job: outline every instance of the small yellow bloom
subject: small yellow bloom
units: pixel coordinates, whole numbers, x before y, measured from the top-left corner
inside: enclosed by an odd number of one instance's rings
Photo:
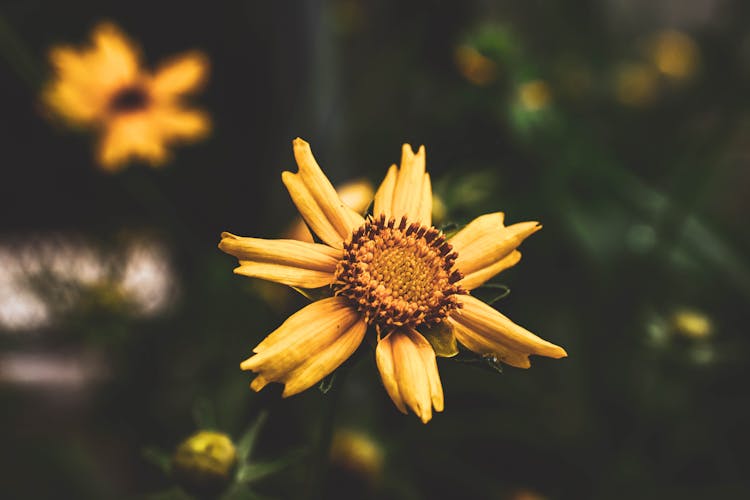
[[[141,68],[138,50],[131,41],[110,23],[102,23],[93,30],[91,45],[78,49],[68,46],[56,46],[51,49],[50,56],[55,75],[43,92],[43,99],[48,108],[71,125],[97,129],[100,135],[96,159],[106,169],[112,171],[119,169],[134,156],[156,166],[165,163],[169,156],[167,144],[177,141],[191,141],[204,137],[210,130],[209,118],[204,112],[186,108],[182,101],[184,95],[195,91],[204,83],[208,70],[208,61],[202,54],[195,52],[186,53],[162,64],[153,74]]]
[[[284,397],[304,391],[335,370],[358,348],[370,326],[377,335],[376,361],[387,393],[401,412],[413,411],[425,424],[432,418],[432,411],[443,411],[443,393],[434,350],[419,330],[442,324],[449,326],[460,345],[480,354],[491,354],[509,365],[528,369],[530,354],[559,358],[567,355],[564,349],[542,339],[514,323],[493,308],[473,297],[469,292],[520,260],[519,244],[542,227],[535,221],[504,226],[504,213],[497,212],[477,218],[449,239],[432,226],[432,189],[429,175],[425,171],[425,149],[421,146],[416,154],[408,144],[403,145],[400,168],[393,164],[375,194],[373,215],[366,219],[343,202],[314,159],[308,143],[298,138],[293,143],[299,172],[283,172],[282,179],[305,222],[323,243],[289,240],[268,240],[223,233],[219,248],[240,260],[235,273],[301,288],[329,287],[333,296],[313,302],[290,317],[253,350],[255,354],[240,364],[242,369],[258,373],[250,387],[258,392],[270,382],[284,383]]]

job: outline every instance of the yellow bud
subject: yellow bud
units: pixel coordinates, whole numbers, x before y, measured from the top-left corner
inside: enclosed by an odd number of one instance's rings
[[[229,437],[222,433],[211,431],[199,431],[182,442],[177,448],[172,459],[172,472],[175,479],[185,491],[196,496],[204,497],[218,495],[231,481],[233,472],[237,459],[236,451],[234,445]]]
[[[330,456],[331,461],[334,466],[356,475],[366,482],[371,483],[377,481],[382,471],[384,459],[384,453],[381,447],[368,435],[359,431],[351,430],[336,430],[332,442]]]

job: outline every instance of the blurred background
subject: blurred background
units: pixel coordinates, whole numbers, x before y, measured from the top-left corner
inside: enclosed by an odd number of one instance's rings
[[[324,498],[477,498],[518,500],[604,498],[742,498],[750,495],[748,379],[750,252],[750,4],[740,0],[650,0],[403,2],[326,1],[322,2],[127,3],[123,2],[3,2],[0,6],[0,142],[2,154],[0,189],[0,490],[5,498],[185,498],[201,494],[174,471],[173,451],[189,436],[202,429],[218,430],[238,444],[242,473],[224,493],[225,498],[305,498],[312,478],[325,488]],[[401,143],[424,144],[435,191],[442,203],[441,223],[454,227],[488,211],[505,211],[507,221],[540,220],[545,228],[523,244],[524,261],[496,279],[512,292],[494,305],[518,323],[569,351],[565,360],[535,359],[530,370],[506,368],[502,374],[446,359],[438,360],[447,407],[427,425],[397,412],[382,388],[371,351],[353,365],[339,390],[329,467],[310,466],[330,395],[314,388],[284,401],[277,386],[254,394],[238,365],[261,339],[307,301],[293,292],[231,274],[236,261],[216,249],[220,232],[278,238],[294,223],[295,210],[280,180],[281,170],[295,169],[290,142],[297,135],[307,140],[334,185],[361,178],[375,184],[400,156]],[[136,160],[116,174],[101,170],[94,160],[95,135],[71,130],[48,117],[39,93],[52,76],[47,53],[54,44],[87,44],[94,25],[110,19],[139,44],[148,67],[184,50],[201,49],[211,61],[210,81],[191,101],[211,114],[214,130],[203,142],[175,148],[171,164],[155,169]]]

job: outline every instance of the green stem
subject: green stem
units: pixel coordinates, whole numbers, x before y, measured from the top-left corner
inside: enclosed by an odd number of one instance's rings
[[[306,494],[307,500],[322,500],[324,496],[324,491],[329,462],[329,456],[333,432],[336,409],[344,383],[347,371],[345,367],[340,367],[336,374],[336,380],[328,392],[322,396],[321,410],[318,425],[318,434],[314,450],[310,457],[311,461],[308,472]]]

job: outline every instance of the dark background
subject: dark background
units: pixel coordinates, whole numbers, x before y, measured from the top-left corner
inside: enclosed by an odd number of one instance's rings
[[[0,6],[0,279],[0,490],[5,498],[120,498],[172,491],[172,480],[144,457],[144,448],[169,451],[200,426],[211,425],[236,438],[263,410],[269,413],[253,454],[260,460],[278,459],[313,442],[325,396],[315,389],[282,401],[276,388],[253,394],[239,365],[257,342],[306,301],[233,274],[234,260],[216,249],[221,230],[262,237],[280,236],[296,214],[280,180],[281,170],[294,169],[290,140],[304,137],[334,184],[361,177],[378,183],[404,143],[425,144],[434,187],[449,211],[446,222],[464,223],[485,212],[503,210],[507,221],[540,220],[545,228],[523,244],[524,261],[498,278],[513,291],[496,306],[519,324],[568,350],[567,360],[536,359],[529,371],[508,368],[500,375],[444,359],[438,360],[447,408],[427,425],[397,412],[383,390],[370,351],[352,370],[341,393],[335,425],[363,430],[386,455],[379,479],[360,484],[340,472],[329,477],[327,498],[608,498],[740,498],[749,494],[747,365],[750,286],[750,197],[750,19],[747,2],[726,0],[463,2],[336,2],[3,2]],[[113,175],[93,163],[93,135],[70,131],[46,115],[38,94],[50,74],[46,51],[56,43],[83,44],[101,19],[112,20],[141,45],[148,65],[189,49],[201,49],[211,58],[211,82],[194,100],[211,114],[214,126],[209,140],[176,149],[173,162],[160,170],[136,163]],[[147,312],[113,289],[133,246],[144,245],[163,281],[163,305]],[[651,41],[666,30],[678,30],[692,42],[681,54],[695,63],[692,73],[678,77],[658,72]],[[303,458],[249,487],[260,498],[300,498],[308,465]],[[82,284],[68,261],[86,249],[106,261],[106,279]],[[493,76],[480,86],[457,54],[459,46],[476,51]],[[536,110],[518,98],[524,83],[543,80],[552,97]],[[17,302],[21,288],[48,311],[44,321],[31,321]],[[685,310],[709,324],[696,333],[680,324]]]

